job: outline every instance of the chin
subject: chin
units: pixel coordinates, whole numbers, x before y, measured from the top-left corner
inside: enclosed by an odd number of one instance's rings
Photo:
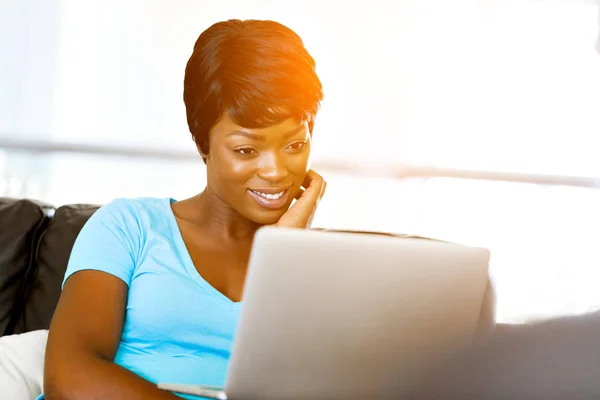
[[[281,217],[286,211],[271,211],[269,212],[264,212],[252,213],[252,215],[247,215],[247,218],[256,223],[260,225],[272,225],[278,222]]]
[[[292,202],[288,201],[279,208],[272,208],[264,207],[259,204],[254,199],[250,198],[239,210],[244,217],[253,222],[260,225],[272,225],[278,222],[281,217],[287,212]]]
[[[289,205],[285,206],[280,209],[271,210],[263,208],[257,205],[252,204],[247,207],[241,214],[248,219],[253,222],[260,225],[272,225],[278,222],[288,209]]]

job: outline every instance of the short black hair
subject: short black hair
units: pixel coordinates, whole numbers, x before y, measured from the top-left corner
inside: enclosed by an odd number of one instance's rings
[[[305,48],[302,39],[291,29],[277,22],[266,20],[244,20],[233,19],[216,23],[200,34],[185,70],[184,87],[184,100],[189,129],[197,146],[203,154],[208,154],[209,131],[226,112],[236,124],[250,129],[272,126],[293,117],[302,122],[307,122],[311,133],[323,97],[322,84],[315,70],[315,61]]]

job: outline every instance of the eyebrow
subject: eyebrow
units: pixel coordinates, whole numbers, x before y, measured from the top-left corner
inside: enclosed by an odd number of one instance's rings
[[[266,136],[262,135],[251,132],[237,130],[228,134],[227,136],[241,136],[260,141],[266,141]],[[289,138],[299,132],[305,128],[305,124],[303,124],[287,132],[283,135],[285,139]]]

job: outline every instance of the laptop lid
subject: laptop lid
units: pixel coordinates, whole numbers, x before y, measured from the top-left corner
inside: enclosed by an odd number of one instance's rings
[[[254,241],[244,293],[244,302],[233,348],[225,390],[229,399],[334,399],[395,398],[412,388],[430,367],[472,340],[488,279],[488,250],[434,241],[362,234],[285,229],[267,227],[259,230]]]

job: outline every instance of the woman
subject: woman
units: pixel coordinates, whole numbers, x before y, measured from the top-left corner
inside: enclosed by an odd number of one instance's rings
[[[259,227],[272,224],[292,228],[307,228],[325,190],[325,183],[319,175],[309,170],[312,128],[323,96],[321,83],[315,71],[315,63],[296,34],[285,26],[272,21],[231,20],[215,24],[200,35],[185,70],[184,99],[191,134],[206,165],[207,185],[202,193],[182,201],[149,198],[114,201],[98,210],[79,234],[71,255],[60,300],[51,325],[46,353],[45,390],[46,400],[128,399],[177,399],[176,395],[156,389],[157,381],[218,385],[223,385],[238,313],[253,236]],[[299,200],[290,207],[295,196]]]

